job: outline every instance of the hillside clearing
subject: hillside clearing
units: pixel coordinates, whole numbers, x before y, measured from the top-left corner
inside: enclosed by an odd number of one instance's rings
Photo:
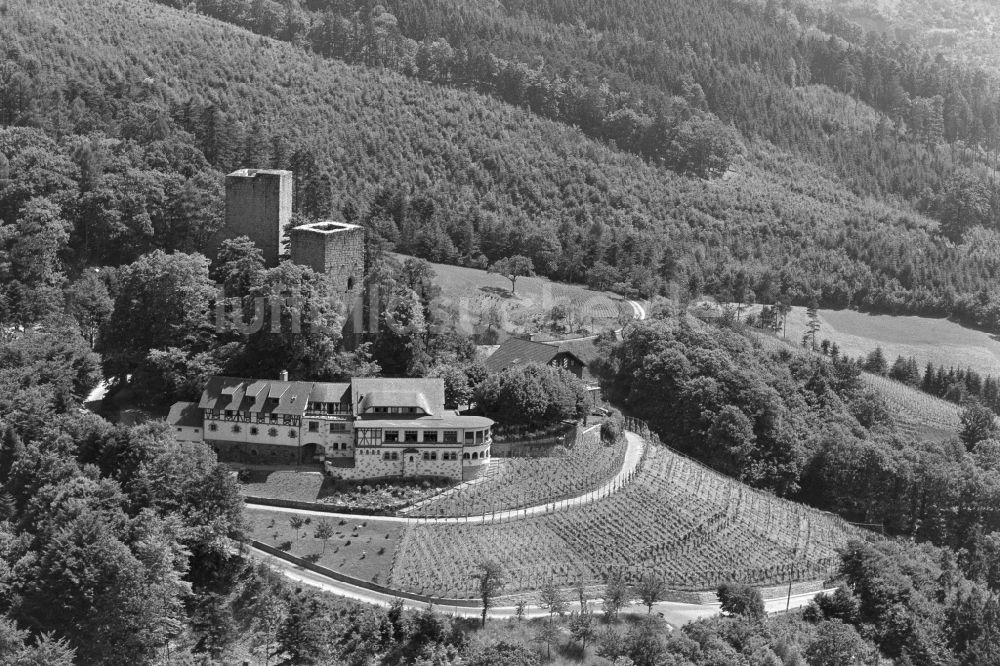
[[[511,283],[504,276],[473,268],[437,263],[430,263],[436,275],[434,283],[441,288],[441,296],[446,304],[458,306],[460,313],[469,317],[474,326],[489,309],[496,308],[502,315],[502,328],[509,333],[536,332],[547,325],[552,308],[557,305],[568,306],[572,316],[565,321],[566,333],[591,334],[610,328],[619,328],[623,319],[633,317],[633,309],[622,296],[609,292],[591,290],[583,285],[556,282],[540,276],[527,276],[516,279],[515,294],[510,294]],[[403,255],[394,255],[402,261],[410,257]],[[545,339],[554,335],[539,335],[536,339]]]
[[[831,310],[819,309],[818,313],[821,326],[817,338],[818,342],[824,339],[837,343],[842,354],[853,356],[866,355],[878,346],[882,348],[890,364],[897,356],[914,357],[922,371],[927,362],[946,367],[969,368],[989,375],[1000,376],[1000,341],[994,335],[962,326],[947,319],[910,316],[876,315],[849,310]],[[793,307],[788,316],[786,338],[790,343],[799,344],[807,328],[808,320],[805,307]],[[756,313],[760,311],[760,305],[745,308],[744,313]]]

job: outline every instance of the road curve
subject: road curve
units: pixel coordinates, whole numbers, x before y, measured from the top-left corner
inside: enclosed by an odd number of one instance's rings
[[[626,431],[627,447],[622,466],[614,477],[598,488],[578,496],[553,502],[548,502],[524,508],[471,516],[455,517],[422,518],[406,516],[386,516],[378,515],[333,513],[319,510],[306,510],[245,503],[245,509],[314,516],[335,519],[377,521],[401,524],[457,523],[470,524],[487,524],[497,522],[509,522],[590,503],[617,491],[629,481],[637,469],[646,445],[644,440],[637,434]]]
[[[424,610],[428,608],[428,604],[373,591],[353,585],[334,580],[248,546],[246,552],[252,559],[262,562],[292,581],[360,602],[386,607],[401,599],[405,608],[412,610]],[[691,621],[719,614],[719,603],[700,604],[664,601],[653,605],[653,612],[660,614],[674,628]],[[770,613],[777,613],[807,605],[818,592],[765,599],[765,609]],[[481,608],[440,604],[433,604],[433,609],[440,613],[462,617],[481,617]],[[503,619],[516,617],[516,608],[512,606],[500,606],[490,610],[488,617],[492,619]],[[532,604],[525,607],[524,618],[541,617],[547,615],[547,610],[537,605]],[[622,610],[627,613],[646,614],[646,607],[638,600],[634,600]],[[594,599],[589,602],[590,610],[600,610],[601,599]],[[834,589],[827,589],[823,593],[832,593]]]
[[[637,320],[645,320],[648,316],[645,308],[640,301],[629,300],[631,301],[628,301],[632,308],[634,313],[634,318]]]

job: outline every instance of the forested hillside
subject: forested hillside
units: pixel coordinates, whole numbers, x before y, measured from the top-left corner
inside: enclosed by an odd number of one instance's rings
[[[805,4],[827,11],[835,12],[866,29],[908,40],[993,70],[998,66],[997,56],[1000,50],[996,37],[1000,24],[1000,7],[990,0],[806,0]],[[762,5],[768,0],[759,0]]]
[[[400,15],[355,13],[349,3],[320,14],[321,2],[286,11],[274,3],[224,3],[200,7],[229,19],[294,43],[280,43],[206,18],[146,2],[14,2],[3,5],[0,122],[13,126],[0,136],[5,185],[0,186],[5,281],[15,285],[4,316],[23,321],[39,317],[37,293],[55,288],[60,271],[72,276],[86,264],[120,264],[150,249],[196,249],[217,223],[220,175],[245,164],[293,168],[297,174],[296,207],[301,216],[338,216],[360,222],[398,250],[435,260],[479,265],[517,252],[530,256],[540,273],[642,296],[674,289],[681,295],[706,291],[738,299],[776,300],[962,316],[964,320],[996,326],[994,231],[975,228],[955,247],[917,207],[939,216],[946,202],[965,201],[966,188],[985,188],[970,151],[953,151],[926,137],[910,141],[897,121],[824,86],[792,86],[776,70],[796,41],[780,33],[743,29],[773,25],[749,9],[714,3],[650,9],[649,34],[630,46],[621,22],[648,9],[630,2],[589,29],[599,10],[588,5],[524,7],[552,23],[544,34],[472,4],[446,23],[437,4],[399,6]],[[398,30],[421,37],[467,30],[463,47],[412,40]],[[21,259],[33,246],[49,253],[49,270],[30,270]],[[707,32],[713,24],[732,27],[732,45]],[[871,132],[889,126],[895,138],[873,146]],[[986,188],[983,220],[992,225],[992,191]],[[915,93],[904,112],[919,115],[923,97]],[[697,50],[670,41],[666,33],[687,35]],[[899,204],[876,203],[869,194],[900,196]],[[866,54],[835,40],[854,59]],[[988,100],[990,86],[979,86],[977,101]],[[883,176],[869,168],[882,154]],[[530,66],[514,59],[539,56]]]

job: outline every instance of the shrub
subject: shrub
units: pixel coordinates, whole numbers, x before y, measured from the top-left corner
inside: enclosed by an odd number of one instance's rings
[[[616,443],[624,435],[625,427],[625,421],[620,411],[616,409],[612,409],[601,425],[601,440],[607,443]]]

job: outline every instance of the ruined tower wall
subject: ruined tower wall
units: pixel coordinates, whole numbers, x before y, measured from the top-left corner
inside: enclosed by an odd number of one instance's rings
[[[315,271],[327,274],[338,294],[359,294],[364,275],[364,230],[360,226],[334,222],[319,222],[295,228],[291,231],[291,257],[293,262],[311,267]]]
[[[285,250],[282,243],[282,232],[291,220],[293,183],[291,171],[275,170],[241,169],[226,176],[226,202],[225,225],[214,241],[213,254],[224,239],[247,235],[263,253],[266,267],[277,266],[279,257]]]

